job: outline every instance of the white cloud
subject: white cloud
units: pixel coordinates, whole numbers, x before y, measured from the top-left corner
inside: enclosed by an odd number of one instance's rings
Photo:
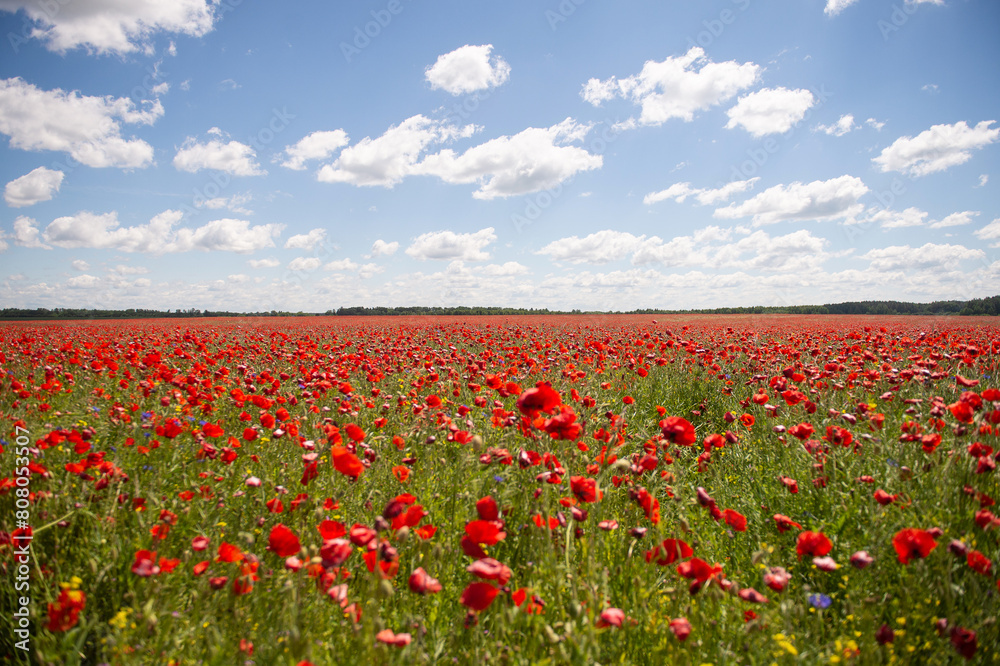
[[[548,255],[551,260],[576,264],[580,263],[601,264],[621,259],[635,251],[646,237],[636,236],[627,232],[612,230],[602,230],[581,238],[573,236],[553,241],[537,251],[537,254]]]
[[[871,261],[871,267],[878,270],[895,270],[918,269],[924,270],[939,269],[955,269],[965,262],[984,258],[985,254],[982,250],[972,249],[959,245],[928,243],[918,248],[913,248],[907,245],[873,249],[860,257]]]
[[[486,246],[494,242],[497,238],[493,227],[488,227],[473,233],[456,233],[449,230],[425,233],[415,238],[409,247],[405,251],[407,255],[420,260],[434,259],[441,260],[484,261],[489,260],[489,254],[485,250]]]
[[[9,207],[24,207],[53,199],[53,192],[58,192],[65,174],[59,170],[54,170],[43,167],[38,167],[27,174],[7,183],[4,192],[4,198]]]
[[[82,164],[93,167],[144,168],[153,161],[153,149],[147,142],[137,139],[126,140],[121,134],[122,124],[152,124],[164,113],[160,100],[143,102],[143,109],[138,109],[131,99],[121,98],[84,96],[77,91],[67,92],[57,88],[47,92],[18,78],[0,80],[0,132],[9,136],[11,148],[30,151],[49,150],[66,152]]]
[[[34,219],[24,216],[20,216],[13,222],[13,234],[12,238],[17,245],[24,247],[49,249],[51,248],[40,241],[40,232]]]
[[[84,260],[78,260],[80,259],[72,261],[71,265],[74,269],[81,272],[85,272],[90,269],[90,264]]]
[[[562,122],[547,128],[528,128],[513,136],[502,136],[469,149],[460,155],[449,149],[428,156],[414,169],[415,173],[434,175],[449,183],[475,183],[480,187],[472,195],[478,199],[489,199],[519,195],[554,187],[580,172],[600,168],[603,163],[602,157],[588,152],[583,148],[565,144],[582,140],[590,128],[568,117]]]
[[[813,106],[815,99],[812,93],[805,89],[790,90],[783,87],[762,89],[739,98],[738,102],[727,111],[728,121],[725,127],[731,129],[740,126],[754,137],[786,132],[803,119],[807,111]]]
[[[820,131],[832,136],[842,136],[859,127],[854,124],[854,116],[851,114],[845,114],[840,117],[837,122],[830,125],[818,125],[814,131]]]
[[[933,229],[937,229],[964,225],[969,224],[973,221],[972,218],[979,215],[980,211],[964,211],[953,213],[940,220],[930,224],[929,228]]]
[[[756,177],[743,181],[732,181],[716,189],[700,188],[693,188],[689,182],[676,183],[664,190],[648,194],[643,199],[644,205],[649,205],[668,199],[673,199],[679,203],[683,203],[687,197],[694,196],[700,205],[711,205],[727,200],[733,195],[751,189],[760,177]]]
[[[878,121],[874,118],[869,118],[864,123],[880,132],[885,125],[885,122]]]
[[[257,269],[266,268],[274,268],[280,266],[280,261],[275,258],[264,258],[266,259],[252,260],[248,260],[248,264],[252,267]]]
[[[756,82],[761,67],[751,62],[740,64],[735,61],[716,63],[705,57],[703,48],[693,47],[684,55],[669,57],[661,62],[647,61],[639,73],[623,79],[612,77],[606,80],[590,79],[581,92],[583,99],[596,106],[619,96],[641,106],[639,122],[644,125],[659,125],[672,118],[680,118],[686,121],[692,121],[695,113],[723,103]]]
[[[904,210],[899,211],[888,209],[879,210],[873,213],[863,220],[849,220],[848,223],[878,223],[882,229],[887,229],[924,226],[928,213],[915,207],[910,207]]]
[[[302,271],[305,272],[312,272],[319,268],[323,261],[316,257],[297,257],[288,264],[288,270],[296,272]]]
[[[360,265],[348,258],[335,260],[324,265],[324,270],[331,271],[353,271],[358,269]]]
[[[322,182],[341,182],[361,186],[377,186],[392,187],[413,173],[421,154],[429,145],[471,136],[478,129],[471,124],[461,128],[417,114],[405,120],[398,125],[392,126],[376,139],[366,137],[352,146],[343,149],[336,162],[321,167],[316,178]]]
[[[935,125],[914,137],[905,136],[898,139],[873,159],[883,172],[895,171],[915,176],[923,176],[965,163],[971,158],[971,151],[985,146],[1000,139],[1000,128],[989,128],[995,121],[981,121],[971,129],[964,120],[951,125]]]
[[[182,211],[168,210],[153,217],[147,225],[121,227],[115,211],[103,215],[86,211],[52,220],[41,236],[49,244],[65,248],[90,248],[159,254],[193,251],[226,251],[245,254],[274,245],[273,238],[281,233],[282,225],[270,224],[251,226],[248,221],[235,219],[214,220],[196,228],[174,228],[183,216]]]
[[[22,9],[35,25],[30,36],[42,40],[48,49],[60,53],[79,47],[101,54],[112,52],[123,54],[141,50],[149,54],[152,50],[151,38],[158,32],[178,33],[198,37],[212,31],[217,3],[206,0],[129,0],[125,2],[114,0],[61,1],[55,4],[36,0],[3,0],[0,4],[0,11],[15,12]]]
[[[300,234],[289,237],[284,246],[287,249],[310,249],[322,243],[326,238],[327,231],[322,228],[316,228],[311,230],[306,234]]]
[[[83,275],[77,276],[67,279],[65,283],[67,287],[75,289],[82,288],[91,288],[96,286],[102,281],[98,277],[84,273]]]
[[[508,80],[511,66],[500,56],[489,57],[493,47],[489,44],[478,46],[466,45],[446,54],[439,56],[435,64],[427,68],[424,76],[433,89],[441,89],[454,95],[458,95],[500,86]]]
[[[131,266],[120,264],[110,269],[109,268],[109,273],[122,277],[129,275],[140,275],[149,273],[149,268],[142,266]]]
[[[349,144],[349,138],[345,131],[341,129],[327,131],[315,131],[306,136],[296,143],[286,147],[284,152],[287,158],[281,162],[281,166],[295,170],[305,170],[305,162],[312,160],[326,159],[332,155],[338,150]]]
[[[857,201],[869,190],[859,178],[847,175],[824,181],[815,181],[805,184],[799,182],[771,187],[752,198],[739,204],[734,203],[724,208],[715,209],[714,215],[719,218],[733,219],[752,215],[754,226],[792,220],[830,220],[855,216],[862,212],[864,206]]]
[[[990,248],[1000,247],[1000,218],[998,218],[983,227],[973,232],[974,236],[982,240],[993,240],[998,242],[990,244]]]
[[[378,239],[373,243],[370,254],[371,257],[384,256],[391,256],[399,249],[399,243],[395,241],[388,242]]]
[[[986,185],[989,180],[989,174],[981,174],[979,177],[978,183],[976,187],[982,187]]]
[[[201,201],[196,199],[195,204],[196,208],[203,208],[213,210],[223,209],[224,208],[234,212],[246,215],[250,215],[254,212],[246,208],[245,204],[249,203],[253,197],[248,191],[247,193],[237,194],[227,197],[217,197]]]
[[[256,153],[252,147],[234,140],[225,143],[221,140],[213,139],[205,143],[199,143],[192,137],[188,137],[173,159],[173,165],[179,170],[195,173],[202,169],[209,169],[221,171],[237,176],[246,176],[265,175],[266,171],[262,170],[256,160]]]
[[[823,12],[828,16],[835,16],[839,14],[848,7],[856,3],[859,0],[828,0]]]

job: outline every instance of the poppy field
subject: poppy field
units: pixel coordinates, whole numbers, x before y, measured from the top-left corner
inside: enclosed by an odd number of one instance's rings
[[[1000,524],[997,462],[1000,457],[1000,326],[990,318],[746,316],[386,317],[21,324],[0,326],[0,605],[0,657],[12,664],[545,664],[998,663]]]

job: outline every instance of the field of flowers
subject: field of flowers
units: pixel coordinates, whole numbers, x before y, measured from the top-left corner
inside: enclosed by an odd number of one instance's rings
[[[998,663],[1000,520],[996,514],[1000,424],[1000,324],[990,319],[767,317],[334,318],[0,325],[0,659],[13,664],[545,664]]]

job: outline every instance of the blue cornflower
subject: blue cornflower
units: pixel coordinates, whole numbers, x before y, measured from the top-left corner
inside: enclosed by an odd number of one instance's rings
[[[826,609],[831,605],[832,601],[831,597],[821,593],[822,594],[814,594],[809,596],[808,599],[809,603],[815,608],[822,609]]]

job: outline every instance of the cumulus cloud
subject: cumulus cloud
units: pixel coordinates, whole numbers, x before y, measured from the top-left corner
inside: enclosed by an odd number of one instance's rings
[[[602,230],[584,237],[572,236],[554,241],[537,251],[537,254],[546,255],[552,260],[576,264],[580,263],[601,264],[621,259],[633,253],[646,237],[636,236],[627,232],[612,230]]]
[[[846,175],[824,181],[815,181],[805,184],[799,182],[771,187],[750,199],[738,204],[734,203],[715,210],[714,217],[730,219],[752,216],[754,226],[793,220],[828,220],[854,217],[863,211],[864,206],[858,203],[858,199],[870,190],[858,177]]]
[[[155,255],[191,251],[224,251],[246,254],[268,247],[274,247],[273,239],[281,233],[282,225],[274,224],[251,225],[248,221],[228,218],[211,221],[202,226],[194,228],[175,228],[183,216],[182,211],[168,210],[153,217],[148,224],[122,228],[115,211],[103,214],[84,211],[71,216],[57,218],[47,225],[41,236],[46,243],[63,248],[113,249],[126,252],[141,252]]]
[[[979,149],[1000,139],[1000,128],[989,127],[996,121],[990,120],[980,122],[971,129],[965,121],[960,121],[950,125],[940,124],[922,132],[915,137],[905,136],[898,139],[872,160],[884,172],[896,171],[913,176],[923,176],[947,169],[967,162],[971,157],[971,151]]]
[[[981,240],[992,241],[998,241],[990,245],[991,248],[1000,247],[1000,218],[998,218],[983,227],[973,232],[974,235]]]
[[[218,1],[202,0],[131,0],[124,2],[117,0],[88,0],[53,4],[36,0],[1,0],[0,11],[15,12],[22,10],[35,25],[29,37],[42,40],[48,50],[61,53],[79,47],[101,54],[112,53],[124,54],[141,50],[148,53],[152,51],[151,38],[158,32],[177,33],[199,38],[213,29]]]
[[[399,243],[395,241],[390,242],[386,242],[381,239],[377,239],[373,244],[370,253],[370,257],[387,256],[391,256],[399,249]]]
[[[439,56],[436,62],[426,70],[425,77],[433,89],[440,89],[455,95],[460,95],[499,86],[508,80],[511,68],[501,56],[490,56],[493,46],[489,44],[478,46],[466,45],[446,54]]]
[[[53,193],[59,190],[65,174],[59,170],[54,170],[43,167],[38,167],[27,174],[7,183],[4,192],[4,198],[9,207],[24,207],[53,199]]]
[[[426,148],[430,145],[471,136],[478,129],[471,124],[461,128],[417,114],[390,128],[378,138],[366,137],[357,143],[342,150],[337,160],[322,167],[317,174],[318,181],[333,183],[339,182],[362,186],[375,186],[392,187],[414,172],[414,168]]]
[[[434,259],[439,260],[485,261],[489,260],[489,253],[484,249],[496,240],[497,236],[493,227],[488,227],[473,233],[458,233],[448,230],[426,233],[416,237],[405,251],[407,255],[420,260]]]
[[[875,211],[863,219],[856,219],[844,221],[848,224],[855,224],[868,223],[877,224],[884,229],[902,228],[923,226],[928,216],[927,212],[913,206],[901,211],[885,209]]]
[[[341,129],[327,131],[314,131],[296,143],[286,147],[284,151],[286,159],[281,162],[281,166],[295,170],[304,170],[306,161],[326,159],[338,150],[349,144],[349,138],[345,131]]]
[[[48,150],[65,152],[83,165],[94,167],[143,168],[152,163],[154,150],[147,142],[137,139],[125,139],[122,135],[122,124],[151,125],[164,113],[160,100],[142,102],[140,109],[131,99],[80,95],[79,91],[66,92],[61,89],[43,90],[18,78],[0,80],[0,132],[8,136],[11,148],[31,151]]]
[[[20,216],[13,222],[13,234],[12,238],[17,245],[29,248],[38,248],[49,249],[49,247],[41,241],[41,235],[35,219],[24,216]]]
[[[941,219],[930,224],[929,228],[934,229],[938,229],[964,225],[969,224],[973,221],[973,218],[979,215],[980,211],[963,211],[953,213]]]
[[[711,205],[727,200],[735,194],[747,191],[758,181],[760,177],[756,177],[743,181],[733,181],[718,188],[693,188],[689,182],[676,183],[664,190],[647,194],[642,201],[647,206],[668,199],[672,199],[678,203],[682,203],[689,197],[694,197],[700,205]]]
[[[257,269],[266,268],[274,268],[280,266],[280,261],[275,258],[264,258],[266,259],[252,260],[248,260],[248,264],[252,267]]]
[[[321,244],[326,238],[327,233],[325,229],[321,228],[315,228],[304,234],[299,234],[289,237],[284,246],[287,249],[311,249]]]
[[[623,79],[613,77],[603,80],[591,77],[580,92],[584,100],[596,106],[603,102],[619,97],[633,102],[641,107],[639,123],[645,125],[659,125],[673,118],[692,121],[695,113],[725,102],[757,81],[761,67],[751,62],[741,64],[734,61],[714,62],[707,58],[702,47],[693,47],[683,55],[669,57],[660,62],[647,61],[640,72]]]
[[[839,14],[848,7],[856,3],[859,0],[828,0],[823,12],[828,16],[835,16]]]
[[[288,270],[295,272],[311,272],[316,270],[320,267],[322,263],[321,259],[314,257],[297,257],[288,264]]]
[[[729,118],[725,128],[730,129],[740,126],[756,138],[770,134],[780,134],[786,132],[804,118],[806,113],[815,104],[815,98],[809,90],[803,89],[790,90],[783,87],[762,89],[739,98],[738,102],[726,112]]]
[[[225,172],[235,176],[254,176],[267,174],[257,162],[255,150],[250,146],[234,140],[226,142],[221,139],[212,139],[205,143],[199,143],[194,137],[188,137],[173,159],[173,164],[178,170],[195,173],[203,169],[209,169]],[[208,133],[219,135],[221,134],[216,127]]]
[[[854,116],[851,114],[845,114],[840,117],[837,122],[829,125],[818,125],[815,130],[829,135],[838,136],[842,136],[859,127],[854,122]]]
[[[548,128],[528,128],[513,136],[502,136],[469,149],[460,155],[449,149],[427,156],[414,172],[437,176],[446,182],[463,184],[474,183],[480,187],[472,194],[477,199],[490,199],[520,195],[554,187],[580,172],[600,168],[603,163],[602,156],[592,154],[583,148],[566,144],[582,140],[590,128],[569,118]]]
[[[962,265],[962,263],[986,258],[983,250],[967,248],[961,245],[928,243],[916,249],[907,245],[873,249],[860,257],[869,260],[872,268],[880,270],[897,270],[916,269],[929,270],[933,269],[952,270]]]

